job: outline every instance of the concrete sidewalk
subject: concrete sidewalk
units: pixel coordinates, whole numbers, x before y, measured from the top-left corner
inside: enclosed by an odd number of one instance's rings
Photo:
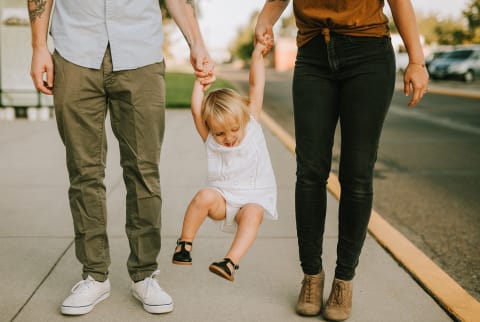
[[[175,308],[172,313],[157,316],[146,313],[129,292],[130,282],[125,265],[128,254],[128,243],[124,232],[125,212],[125,190],[119,164],[118,147],[110,131],[106,182],[108,195],[109,229],[112,262],[110,274],[113,294],[88,314],[74,319],[80,321],[200,321],[307,321],[295,314],[294,307],[302,278],[298,259],[294,212],[295,158],[268,129],[264,128],[279,186],[279,221],[265,221],[256,242],[241,263],[234,284],[219,278],[208,271],[208,264],[223,257],[231,242],[232,235],[222,233],[214,222],[207,221],[200,231],[192,253],[194,263],[190,268],[171,264],[171,258],[181,227],[184,211],[194,193],[204,184],[206,167],[204,148],[196,132],[188,109],[168,109],[161,165],[163,202],[162,249],[159,260],[161,272],[160,281],[162,287],[174,298]],[[72,242],[73,229],[67,201],[68,182],[63,150],[54,121],[36,122],[19,120],[14,122],[0,122],[0,283],[0,321],[64,321],[73,319],[60,315],[59,306],[74,284],[80,279],[81,267],[76,261]],[[409,321],[436,322],[452,320],[437,304],[387,253],[371,236],[367,237],[354,285],[353,315],[348,321],[391,322]],[[325,297],[328,296],[333,275],[337,235],[336,222],[338,202],[329,195],[324,257],[326,276]],[[310,320],[323,320],[319,317]]]

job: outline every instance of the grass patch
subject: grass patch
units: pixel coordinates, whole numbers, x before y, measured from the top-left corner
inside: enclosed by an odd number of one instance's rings
[[[167,72],[165,77],[166,79],[166,108],[190,108],[190,103],[192,90],[195,77],[192,73]],[[209,90],[228,87],[229,88],[234,88],[232,84],[224,80],[218,78]]]

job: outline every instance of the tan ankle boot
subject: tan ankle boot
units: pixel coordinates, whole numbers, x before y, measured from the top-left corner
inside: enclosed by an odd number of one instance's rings
[[[350,316],[352,308],[352,297],[353,281],[346,281],[335,278],[333,282],[331,292],[323,312],[323,317],[330,321],[341,321],[346,320]]]
[[[296,311],[299,315],[310,316],[314,316],[319,314],[321,310],[322,302],[323,298],[324,280],[325,275],[323,269],[319,274],[311,275],[305,274],[302,283],[302,287],[298,299],[296,307]]]

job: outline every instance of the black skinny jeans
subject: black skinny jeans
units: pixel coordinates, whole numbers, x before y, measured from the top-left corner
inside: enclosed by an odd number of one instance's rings
[[[340,120],[341,136],[341,150],[339,172],[339,179],[341,186],[341,195],[339,207],[339,234],[335,277],[344,280],[353,279],[366,234],[372,206],[373,193],[372,182],[379,140],[384,120],[393,94],[395,79],[395,60],[390,39],[386,37],[356,37],[332,34],[329,43],[320,35],[299,49],[297,56],[293,80],[293,95],[296,141],[297,175],[295,198],[297,232],[301,265],[305,274],[318,274],[322,268],[322,249],[326,210],[326,185],[331,167],[332,149],[336,125]]]

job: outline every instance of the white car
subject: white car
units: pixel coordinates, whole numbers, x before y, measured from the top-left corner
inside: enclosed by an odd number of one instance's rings
[[[460,78],[466,82],[472,82],[476,77],[480,77],[480,47],[472,47],[470,48],[459,48],[447,53],[439,58],[432,61],[428,68],[429,73],[432,79]]]

